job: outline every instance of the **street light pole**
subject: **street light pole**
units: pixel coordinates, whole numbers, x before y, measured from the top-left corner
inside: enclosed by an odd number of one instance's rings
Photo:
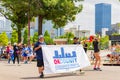
[[[80,39],[80,25],[78,25],[78,36]]]
[[[83,33],[83,37],[85,37],[85,33],[87,32],[81,32]]]

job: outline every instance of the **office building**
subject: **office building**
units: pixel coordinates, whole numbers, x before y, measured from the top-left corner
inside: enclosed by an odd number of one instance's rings
[[[1,14],[0,15],[0,33],[5,32],[7,33],[8,37],[10,37],[12,32],[11,23],[11,21],[7,19]],[[0,8],[2,8],[1,5]]]
[[[7,33],[8,37],[10,37],[12,32],[11,23],[11,21],[6,19],[7,18],[1,17],[0,18],[0,33],[5,32]]]
[[[95,33],[98,34],[102,35],[102,28],[107,29],[105,30],[110,30],[111,26],[111,4],[101,3],[97,4],[95,6]]]

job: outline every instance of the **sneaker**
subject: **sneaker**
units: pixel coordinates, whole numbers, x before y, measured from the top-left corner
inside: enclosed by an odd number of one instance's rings
[[[40,78],[44,78],[44,76],[43,71],[40,76]]]
[[[97,70],[97,68],[93,68],[93,70]]]
[[[99,68],[97,68],[98,71],[103,71]]]
[[[25,60],[24,64],[28,64],[27,60],[26,62]]]
[[[85,72],[81,70],[80,69],[80,74],[85,74]]]

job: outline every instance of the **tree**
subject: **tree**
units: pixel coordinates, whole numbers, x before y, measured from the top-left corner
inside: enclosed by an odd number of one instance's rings
[[[33,36],[30,36],[30,43],[33,44]]]
[[[67,38],[67,40],[68,44],[72,44],[73,42],[74,34],[72,32],[68,32],[63,35],[58,37],[61,38]]]
[[[50,35],[46,29],[44,36],[45,42],[47,44],[53,44],[53,40],[50,36]]]
[[[17,43],[18,41],[18,35],[16,30],[13,30],[11,36],[10,41],[11,39],[11,44]]]
[[[33,36],[33,43],[37,42],[38,40],[38,32],[35,32]]]
[[[0,10],[0,11],[2,14],[2,15],[6,16],[4,17],[12,21],[13,23],[12,28],[17,31],[18,35],[18,42],[21,42],[21,31],[25,26],[28,22],[28,16],[27,12],[29,11],[28,8],[28,0],[1,0],[1,4],[3,8]]]
[[[33,16],[38,16],[39,19],[38,24],[39,22],[38,29],[38,35],[42,34],[42,23],[44,19],[49,20],[51,20],[55,26],[61,27],[65,26],[68,22],[76,20],[75,19],[75,15],[81,11],[82,9],[82,5],[77,6],[76,7],[75,2],[82,1],[84,0],[1,0],[2,4],[2,6],[3,6],[7,9],[6,12],[2,11],[1,12],[5,17],[13,22],[16,26],[13,28],[17,27],[16,29],[18,33],[19,37],[18,35],[18,42],[22,41],[21,40],[21,31],[25,26],[28,20],[27,19],[28,15],[30,16],[30,20]]]
[[[82,1],[84,0],[37,0],[37,4],[32,6],[38,7],[36,9],[36,13],[38,10],[38,13],[37,13],[39,17],[37,18],[39,18],[38,33],[39,35],[42,34],[42,23],[44,19],[49,20],[51,20],[55,26],[59,27],[63,27],[64,26],[70,21],[74,21],[75,19],[75,15],[81,11],[82,10],[82,6],[81,5],[77,6],[75,5],[75,1],[78,2],[78,1]]]
[[[69,32],[65,34],[67,37],[68,44],[72,44],[73,42],[74,34],[71,32]]]
[[[0,35],[0,45],[4,46],[8,45],[9,39],[8,41],[8,37],[6,33],[7,32],[2,32]]]
[[[44,38],[45,36],[50,37],[50,35],[47,30],[46,30],[44,34]]]
[[[54,43],[53,39],[47,36],[45,36],[44,39],[46,44],[49,45],[53,44]]]
[[[26,44],[28,43],[28,30],[29,29],[25,28],[23,38],[23,43]]]
[[[118,33],[120,33],[120,23],[117,23],[118,29],[119,29]]]
[[[100,47],[101,49],[105,49],[109,47],[109,36],[105,36],[101,38],[100,39]]]

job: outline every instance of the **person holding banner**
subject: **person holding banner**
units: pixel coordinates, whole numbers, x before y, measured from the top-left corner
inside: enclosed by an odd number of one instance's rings
[[[94,38],[93,45],[94,50],[94,54],[95,60],[96,60],[94,64],[94,68],[92,69],[99,71],[103,71],[100,69],[101,59],[99,52],[100,51],[99,46],[99,39],[98,38]]]
[[[36,53],[37,63],[38,71],[40,75],[40,78],[44,78],[43,70],[44,70],[43,56],[42,52],[41,45],[45,45],[44,39],[43,35],[40,35],[39,38],[38,42],[36,42],[34,46],[34,50]]]
[[[74,36],[73,43],[74,44],[76,45],[81,43],[79,41],[78,42],[79,38],[75,37]],[[80,74],[84,74],[85,72],[80,69]]]

